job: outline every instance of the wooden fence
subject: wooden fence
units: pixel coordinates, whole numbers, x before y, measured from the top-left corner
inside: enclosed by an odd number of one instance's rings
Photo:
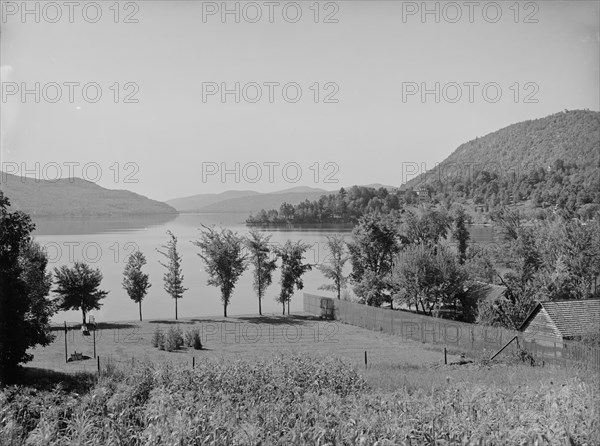
[[[341,322],[372,330],[379,331],[399,336],[403,339],[431,344],[479,357],[490,357],[514,337],[518,336],[519,344],[539,363],[549,363],[567,365],[579,365],[600,370],[600,349],[588,347],[578,342],[561,340],[535,335],[526,335],[522,332],[496,327],[489,327],[427,316],[405,311],[373,307],[362,304],[305,293],[303,303],[305,312],[325,317],[329,317]],[[517,349],[517,345],[511,345],[501,355],[509,354]]]

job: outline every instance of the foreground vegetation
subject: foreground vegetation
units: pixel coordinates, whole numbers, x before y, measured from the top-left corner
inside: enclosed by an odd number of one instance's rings
[[[195,369],[164,363],[141,363],[123,370],[111,369],[98,378],[76,377],[79,388],[71,389],[62,385],[38,389],[16,386],[3,389],[0,397],[0,442],[13,445],[60,445],[69,444],[102,445],[125,444],[137,445],[180,444],[309,444],[314,445],[337,444],[504,444],[561,444],[592,445],[600,441],[598,382],[580,378],[572,371],[516,365],[475,366],[466,370],[457,366],[440,370],[392,365],[367,370],[364,377],[341,360],[314,356],[287,355],[255,360],[210,360],[197,365]]]

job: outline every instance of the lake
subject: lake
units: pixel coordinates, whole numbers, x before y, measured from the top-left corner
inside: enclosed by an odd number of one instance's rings
[[[49,259],[49,269],[77,261],[84,261],[100,269],[104,277],[101,288],[109,292],[100,310],[92,313],[98,321],[138,320],[138,307],[121,287],[122,276],[127,256],[138,248],[146,255],[147,265],[143,268],[150,276],[152,286],[142,305],[143,319],[174,318],[174,301],[164,290],[162,278],[165,268],[158,263],[166,259],[156,251],[168,241],[167,230],[171,230],[178,239],[178,248],[181,255],[185,287],[189,288],[178,303],[178,317],[217,316],[224,314],[219,290],[206,284],[207,278],[202,260],[197,254],[199,249],[191,243],[199,238],[201,225],[214,225],[227,227],[243,236],[249,231],[244,222],[248,214],[187,214],[129,218],[75,218],[66,219],[34,217],[36,225],[35,238],[46,249]],[[308,262],[316,264],[325,262],[328,251],[326,245],[328,235],[341,234],[350,235],[350,226],[272,228],[262,231],[272,235],[271,244],[284,244],[287,239],[294,241],[300,240],[313,245],[305,257]],[[258,310],[257,298],[252,288],[252,274],[249,268],[239,280],[228,307],[228,315],[255,314]],[[328,282],[316,268],[304,275],[304,289],[295,293],[290,306],[292,313],[302,311],[302,293],[306,292],[334,296],[317,288]],[[281,305],[274,300],[279,290],[280,270],[275,270],[273,284],[268,289],[262,303],[263,314],[282,312]],[[473,241],[480,243],[493,241],[492,228],[473,225],[470,230]],[[81,313],[77,311],[61,311],[52,318],[52,322],[81,322]]]

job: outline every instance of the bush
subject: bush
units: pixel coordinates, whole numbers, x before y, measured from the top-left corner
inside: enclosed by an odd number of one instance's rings
[[[151,339],[151,343],[153,347],[158,348],[162,350],[164,349],[164,335],[162,331],[158,325],[155,330]]]
[[[165,350],[170,352],[171,351],[178,350],[182,348],[184,344],[183,334],[180,328],[170,327],[167,333],[165,343]]]
[[[575,339],[581,342],[585,345],[589,347],[597,348],[600,347],[600,331],[596,332],[589,332]]]
[[[196,330],[193,330],[193,348],[197,350],[201,350],[203,348],[201,340],[200,333],[198,329],[194,329]]]
[[[187,331],[185,334],[185,342],[186,346],[198,350],[202,349],[202,345],[200,333],[199,329],[194,329]]]
[[[193,345],[193,330],[191,331],[186,331],[185,336],[185,343],[186,347],[192,347]]]

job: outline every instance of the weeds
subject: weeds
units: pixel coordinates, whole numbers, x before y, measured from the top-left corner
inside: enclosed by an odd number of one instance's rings
[[[532,368],[524,365],[454,366],[440,370],[392,365],[368,370],[366,380],[353,368],[338,359],[295,355],[283,355],[257,361],[206,360],[192,368],[164,363],[138,363],[126,373],[103,374],[89,390],[80,394],[58,389],[40,391],[25,387],[11,387],[0,392],[0,443],[40,445],[84,444],[93,446],[111,444],[143,445],[182,444],[234,445],[249,444],[276,445],[300,444],[323,445],[328,444],[501,444],[506,445],[539,444],[599,444],[599,427],[597,381],[589,382],[560,369]],[[382,388],[372,384],[387,380],[390,387]],[[186,333],[185,340],[188,347],[195,335]]]

